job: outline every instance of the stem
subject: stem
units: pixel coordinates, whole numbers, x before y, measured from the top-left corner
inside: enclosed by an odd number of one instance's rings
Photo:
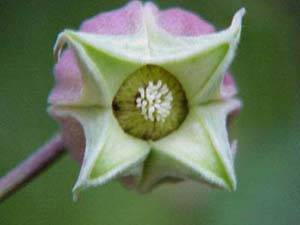
[[[64,151],[64,147],[61,135],[57,134],[56,136],[49,140],[46,144],[41,147],[23,162],[9,172],[4,176],[0,178],[0,202],[8,197],[31,180],[33,178],[38,175],[51,164],[57,159],[61,156]]]

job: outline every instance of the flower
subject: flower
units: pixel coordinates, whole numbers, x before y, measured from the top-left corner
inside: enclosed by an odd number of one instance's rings
[[[186,179],[192,179],[230,190],[236,189],[236,178],[234,170],[234,159],[235,143],[230,143],[227,132],[227,116],[241,107],[240,101],[234,97],[236,91],[234,82],[230,74],[226,72],[233,58],[240,37],[241,23],[245,10],[241,9],[235,15],[229,29],[214,33],[214,27],[190,12],[177,8],[161,11],[152,3],[143,4],[138,1],[133,1],[121,9],[101,14],[83,22],[79,31],[65,30],[59,34],[54,50],[58,60],[55,69],[56,84],[49,97],[49,112],[61,125],[65,144],[74,156],[81,164],[81,170],[73,191],[75,198],[80,191],[89,187],[104,184],[114,179],[119,179],[127,186],[144,192],[165,181],[178,181]],[[62,52],[65,43],[69,47]]]

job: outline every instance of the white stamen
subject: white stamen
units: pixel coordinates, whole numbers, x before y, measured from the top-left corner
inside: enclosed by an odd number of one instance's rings
[[[170,113],[172,106],[173,97],[172,92],[171,92],[166,84],[163,84],[161,80],[159,80],[155,85],[153,81],[149,81],[147,86],[145,87],[141,87],[138,89],[139,95],[136,100],[136,107],[141,110],[140,111],[146,120],[155,121],[160,121],[164,122],[166,118]]]

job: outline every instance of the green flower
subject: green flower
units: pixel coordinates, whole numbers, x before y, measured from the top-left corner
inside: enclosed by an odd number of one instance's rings
[[[99,15],[83,24],[80,31],[66,30],[59,34],[55,48],[55,55],[59,58],[55,71],[57,83],[49,99],[51,105],[49,111],[62,125],[65,142],[73,154],[82,164],[80,174],[73,190],[75,196],[82,190],[92,186],[102,185],[114,179],[121,179],[123,183],[140,191],[144,192],[165,181],[178,181],[186,179],[193,179],[230,190],[236,189],[236,179],[234,169],[234,145],[229,142],[226,119],[230,113],[240,108],[240,101],[233,97],[235,86],[229,75],[225,75],[233,58],[241,34],[241,20],[246,10],[242,9],[236,13],[229,28],[217,33],[211,33],[212,27],[196,16],[181,9],[174,9],[159,11],[153,3],[143,5],[135,0],[122,9]],[[60,53],[66,43],[69,49]]]

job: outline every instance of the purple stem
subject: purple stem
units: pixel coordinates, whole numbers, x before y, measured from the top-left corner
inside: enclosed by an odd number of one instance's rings
[[[0,202],[8,197],[28,182],[33,178],[38,175],[51,164],[60,156],[61,156],[64,151],[64,146],[61,135],[58,134],[47,142],[46,144],[41,147],[34,153],[24,161],[16,167],[9,172],[4,176],[0,178]]]

